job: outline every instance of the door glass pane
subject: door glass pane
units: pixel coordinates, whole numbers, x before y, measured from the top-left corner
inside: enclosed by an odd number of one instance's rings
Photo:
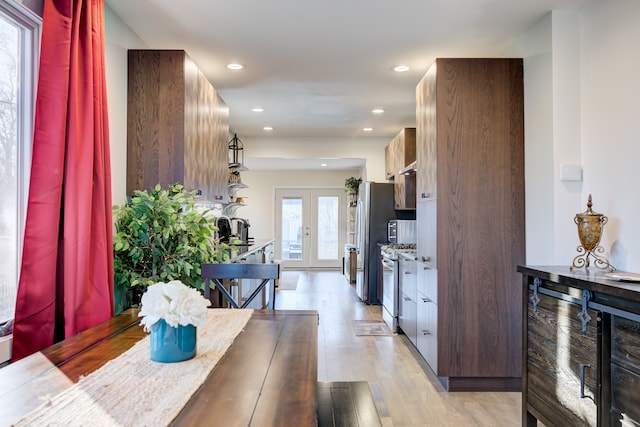
[[[339,253],[338,243],[339,235],[339,197],[335,196],[320,196],[318,199],[318,210],[317,214],[318,222],[318,228],[317,251],[319,260],[333,260],[338,259]]]
[[[2,191],[0,195],[0,259],[0,323],[13,317],[18,273],[18,181],[19,176],[18,163],[18,102],[20,51],[20,33],[18,28],[0,14],[0,187]]]
[[[281,244],[282,252],[282,259],[287,260],[298,260],[302,259],[302,216],[303,212],[302,208],[303,202],[302,198],[298,197],[282,197],[282,216],[281,220],[282,228]]]

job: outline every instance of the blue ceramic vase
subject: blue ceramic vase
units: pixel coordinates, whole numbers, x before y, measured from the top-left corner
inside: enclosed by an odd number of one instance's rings
[[[150,339],[150,356],[151,360],[158,362],[168,363],[184,361],[194,358],[196,354],[196,327],[192,325],[173,327],[169,325],[162,319],[161,319],[151,326]]]

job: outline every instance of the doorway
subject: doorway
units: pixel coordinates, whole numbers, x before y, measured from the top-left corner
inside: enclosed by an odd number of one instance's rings
[[[345,243],[346,229],[346,200],[344,189],[340,188],[326,189],[282,189],[275,189],[275,257],[281,260],[283,267],[295,269],[300,268],[340,268],[342,264],[342,249]]]

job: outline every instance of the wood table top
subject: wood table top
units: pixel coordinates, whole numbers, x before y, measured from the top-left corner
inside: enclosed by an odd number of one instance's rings
[[[245,327],[202,385],[174,421],[173,425],[188,426],[211,425],[240,426],[317,425],[317,335],[318,315],[316,311],[277,310],[255,310]],[[0,369],[0,401],[6,402],[0,408],[0,426],[10,425],[37,407],[48,397],[54,396],[72,385],[81,377],[89,374],[126,351],[146,335],[140,326],[136,310],[128,310],[108,321],[26,358]]]

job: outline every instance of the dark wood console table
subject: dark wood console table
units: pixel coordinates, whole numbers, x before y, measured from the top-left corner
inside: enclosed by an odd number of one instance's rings
[[[317,425],[317,336],[318,314],[314,311],[277,310],[273,311],[255,311],[245,327],[202,385],[172,424],[186,426],[213,425],[236,426]],[[130,310],[91,329],[4,368],[0,369],[0,400],[5,402],[0,408],[0,425],[10,425],[41,404],[43,396],[52,396],[69,387],[82,376],[91,373],[130,348],[145,335],[140,325],[136,310]]]
[[[519,266],[517,270],[523,274],[523,333],[522,426],[536,426],[538,419],[546,425],[590,426],[640,425],[640,300],[640,283],[609,280],[603,271],[595,268],[570,270],[568,266]]]

